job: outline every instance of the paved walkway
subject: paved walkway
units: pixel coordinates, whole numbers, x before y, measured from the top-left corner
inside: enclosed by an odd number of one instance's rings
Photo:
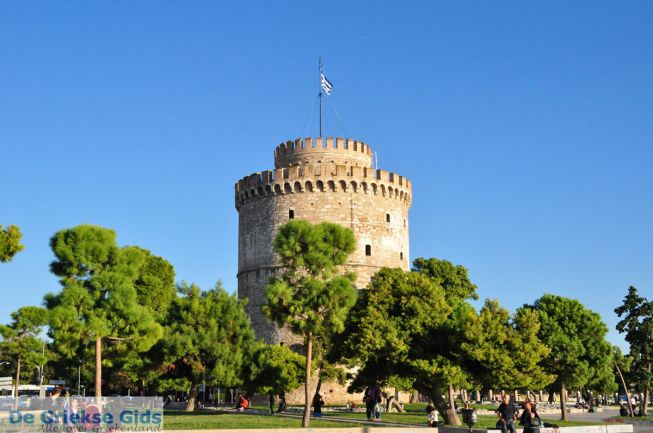
[[[574,413],[568,414],[569,420],[586,421],[594,421],[598,422],[608,418],[615,417],[619,417],[619,411],[616,409],[604,409],[603,412],[591,413],[587,412],[581,413]],[[644,425],[636,424],[634,426],[634,432],[639,433],[653,433],[653,423],[648,424],[642,424]],[[550,419],[548,415],[542,417],[546,419]]]

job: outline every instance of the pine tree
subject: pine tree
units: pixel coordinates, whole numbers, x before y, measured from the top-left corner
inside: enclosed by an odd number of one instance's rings
[[[341,272],[340,267],[346,263],[348,257],[355,248],[355,239],[352,230],[330,223],[312,225],[306,221],[294,220],[280,227],[279,232],[274,241],[274,250],[279,255],[282,267],[280,276],[272,280],[265,293],[267,304],[263,306],[264,313],[279,326],[288,326],[292,332],[303,337],[306,349],[305,378],[305,402],[302,426],[307,428],[309,424],[312,394],[309,389],[312,369],[313,349],[314,342],[324,335],[341,332],[348,312],[356,300],[356,290],[353,285],[355,278],[354,274]]]

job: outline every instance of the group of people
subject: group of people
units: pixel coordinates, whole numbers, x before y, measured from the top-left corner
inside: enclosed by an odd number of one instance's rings
[[[516,433],[515,422],[518,418],[519,412],[518,408],[510,402],[510,396],[505,394],[497,410],[498,419],[496,427],[500,429],[502,433]],[[523,427],[523,433],[536,433],[541,425],[542,427],[542,421],[538,415],[536,405],[528,399],[524,402],[524,409],[519,417],[519,422]]]
[[[631,398],[631,406],[633,409],[633,416],[638,417],[644,416],[643,415],[641,409],[637,404],[637,401],[633,398]],[[619,412],[620,416],[629,416],[630,414],[628,407],[628,404],[624,402],[621,402]]]

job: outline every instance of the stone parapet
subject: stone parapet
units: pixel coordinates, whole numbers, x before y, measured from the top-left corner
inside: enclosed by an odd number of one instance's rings
[[[294,166],[298,165],[330,163],[337,164],[343,164],[368,167],[372,167],[372,152],[369,146],[361,141],[350,139],[328,137],[324,138],[320,137],[314,138],[299,138],[287,141],[281,144],[275,149],[274,154],[275,168]]]
[[[380,195],[386,198],[398,200],[410,208],[412,197],[412,183],[406,177],[392,172],[364,167],[341,165],[305,165],[269,170],[252,174],[241,179],[235,185],[235,204],[237,209],[248,200],[267,196],[307,192],[344,192]]]

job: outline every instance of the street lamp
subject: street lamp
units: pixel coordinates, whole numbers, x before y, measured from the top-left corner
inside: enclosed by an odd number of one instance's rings
[[[77,396],[81,395],[81,365],[82,361],[80,360],[78,360],[79,364],[78,365],[78,391]]]
[[[39,397],[44,397],[42,389],[43,381],[43,367],[41,366],[36,366],[36,368],[38,372],[38,379],[39,393]]]

